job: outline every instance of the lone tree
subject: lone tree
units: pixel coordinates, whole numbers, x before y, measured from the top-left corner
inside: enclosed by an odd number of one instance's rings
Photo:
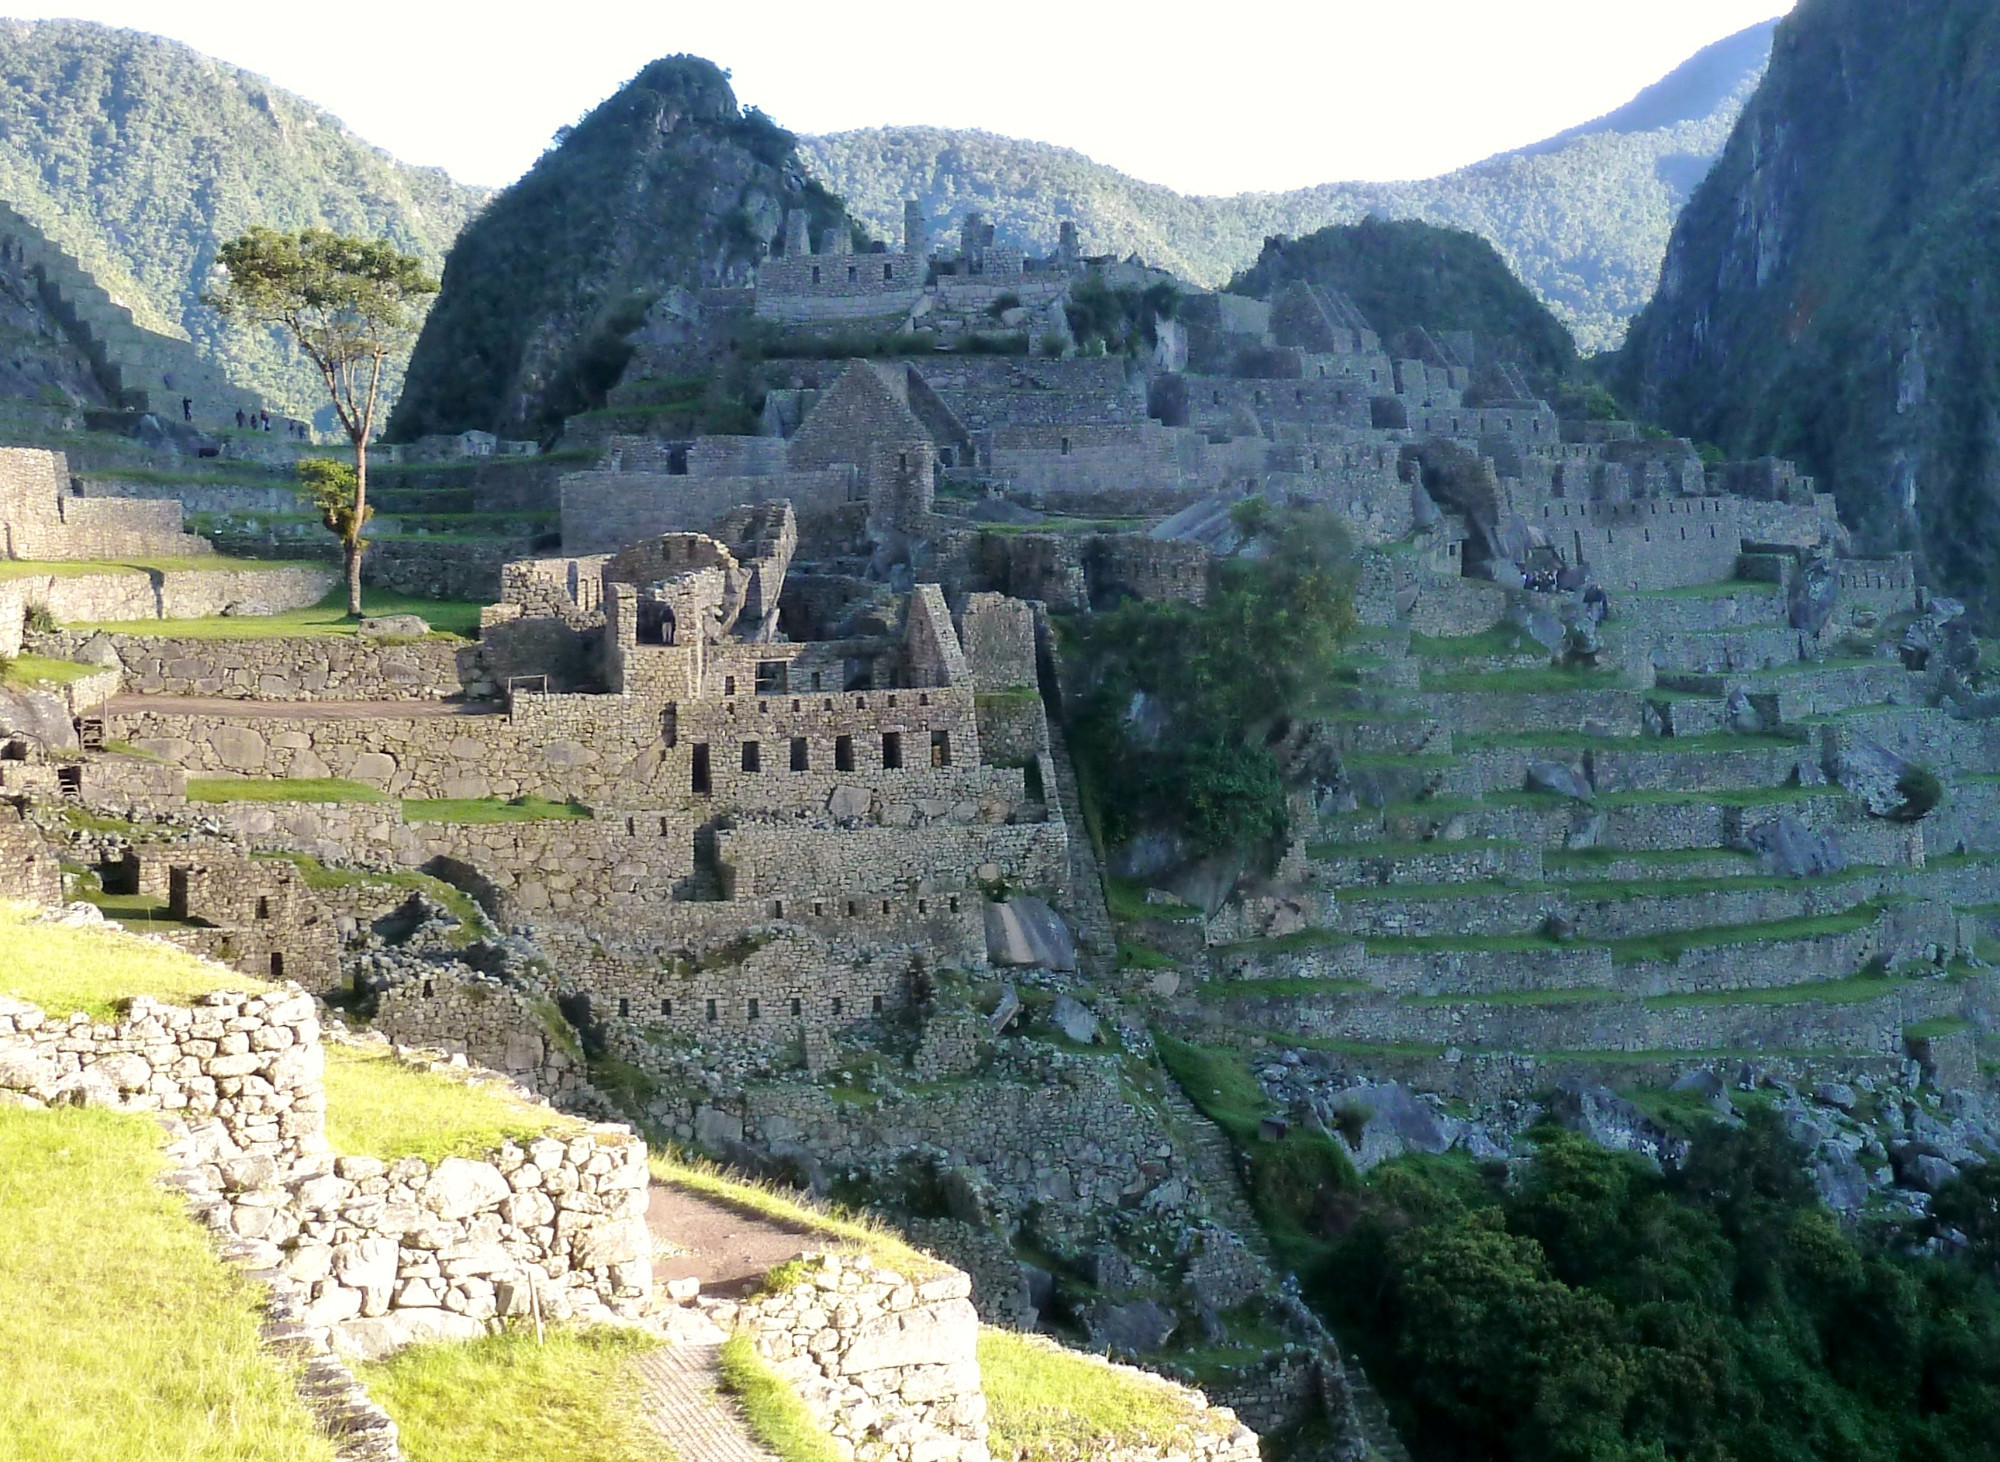
[[[439,289],[420,261],[383,242],[359,240],[316,228],[289,235],[259,226],[222,246],[218,261],[228,276],[223,286],[203,298],[226,319],[284,329],[319,372],[335,411],[352,444],[353,468],[330,462],[301,464],[302,493],[320,510],[327,527],[338,536],[344,550],[350,615],[362,613],[360,570],[366,540],[360,535],[373,512],[367,501],[367,447],[376,423],[384,361],[412,338],[417,324],[416,304]]]

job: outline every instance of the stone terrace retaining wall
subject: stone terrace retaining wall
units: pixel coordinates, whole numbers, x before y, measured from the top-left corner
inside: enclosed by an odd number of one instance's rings
[[[311,636],[248,640],[189,639],[141,635],[121,635],[106,640],[124,667],[126,690],[139,693],[285,701],[442,699],[462,693],[462,669],[471,670],[478,648],[453,639],[430,639],[398,644],[381,644],[346,636]],[[36,638],[38,652],[71,659],[92,636],[61,632]]]
[[[642,1314],[651,1299],[651,1242],[644,1221],[648,1173],[644,1145],[623,1126],[582,1126],[520,1146],[509,1143],[490,1161],[337,1157],[327,1149],[321,1030],[312,999],[292,985],[267,995],[217,993],[184,1010],[139,997],[117,1023],[97,1025],[81,1014],[55,1024],[25,1002],[0,1000],[0,1089],[37,1103],[72,1101],[175,1115],[185,1123],[184,1169],[172,1178],[204,1221],[229,1239],[227,1253],[271,1286],[270,1312],[312,1349],[375,1357],[419,1337],[480,1335],[496,1317],[528,1313],[535,1300],[553,1318]]]
[[[27,605],[43,605],[56,620],[67,623],[202,618],[218,614],[231,604],[253,605],[268,613],[318,605],[338,579],[338,571],[330,566],[303,564],[293,567],[253,570],[220,569],[155,571],[138,570],[72,575],[23,575],[13,580]]]

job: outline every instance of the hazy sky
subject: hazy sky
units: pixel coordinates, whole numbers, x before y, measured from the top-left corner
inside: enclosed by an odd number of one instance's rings
[[[552,137],[656,56],[685,50],[730,69],[739,98],[803,133],[910,122],[982,129],[1066,145],[1142,178],[1194,193],[1279,189],[1335,180],[1425,177],[1550,134],[1609,111],[1702,46],[1789,8],[1788,0],[1335,0],[1293,4],[955,3],[928,5],[776,0],[579,0],[443,4],[428,0],[348,0],[335,4],[74,0],[59,6],[6,5],[13,17],[73,16],[162,33],[273,80],[338,114],[355,132],[409,162],[441,166],[468,183],[504,184],[522,173]]]

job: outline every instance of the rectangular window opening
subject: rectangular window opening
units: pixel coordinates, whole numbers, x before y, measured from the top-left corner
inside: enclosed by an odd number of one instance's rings
[[[948,730],[936,730],[931,733],[931,766],[935,768],[949,767],[951,763],[951,756],[949,734]]]
[[[761,744],[756,741],[744,741],[742,745],[741,756],[742,770],[747,773],[753,773],[761,771]]]
[[[793,737],[790,742],[790,770],[795,773],[810,771],[808,739],[801,737]]]
[[[852,737],[848,734],[836,737],[835,746],[835,771],[850,772],[854,770],[854,761]]]
[[[884,770],[896,770],[902,768],[901,732],[883,732],[882,737],[882,765]]]
[[[758,661],[755,674],[756,693],[761,696],[768,695],[784,695],[788,689],[788,662],[782,660]]]
[[[706,743],[697,743],[692,748],[691,777],[691,789],[693,794],[699,796],[711,795],[710,745]]]
[[[708,999],[705,1003],[705,1015],[707,1020],[711,1022],[716,1021],[718,1017],[716,1000]]]

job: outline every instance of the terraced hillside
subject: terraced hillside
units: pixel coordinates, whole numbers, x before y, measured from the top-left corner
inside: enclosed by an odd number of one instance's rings
[[[1506,622],[1470,637],[1429,639],[1404,627],[1376,629],[1359,651],[1346,709],[1327,727],[1340,767],[1278,884],[1215,915],[1194,1022],[1216,1040],[1253,1034],[1327,1053],[1338,1072],[1400,1073],[1415,1086],[1473,1100],[1543,1092],[1564,1072],[1619,1084],[1671,1080],[1696,1067],[1764,1063],[1798,1077],[1894,1076],[1912,1056],[1945,1069],[1939,1085],[1972,1083],[1971,1018],[1991,1014],[2000,988],[1991,970],[2000,865],[2000,726],[1935,707],[1935,673],[1906,668],[1893,643],[1914,614],[1861,610],[1835,645],[1790,628],[1783,584],[1739,581],[1617,599],[1604,629],[1603,668],[1557,668],[1537,641]],[[1884,751],[1938,777],[1943,799],[1927,816],[1882,790],[1899,775]]]

